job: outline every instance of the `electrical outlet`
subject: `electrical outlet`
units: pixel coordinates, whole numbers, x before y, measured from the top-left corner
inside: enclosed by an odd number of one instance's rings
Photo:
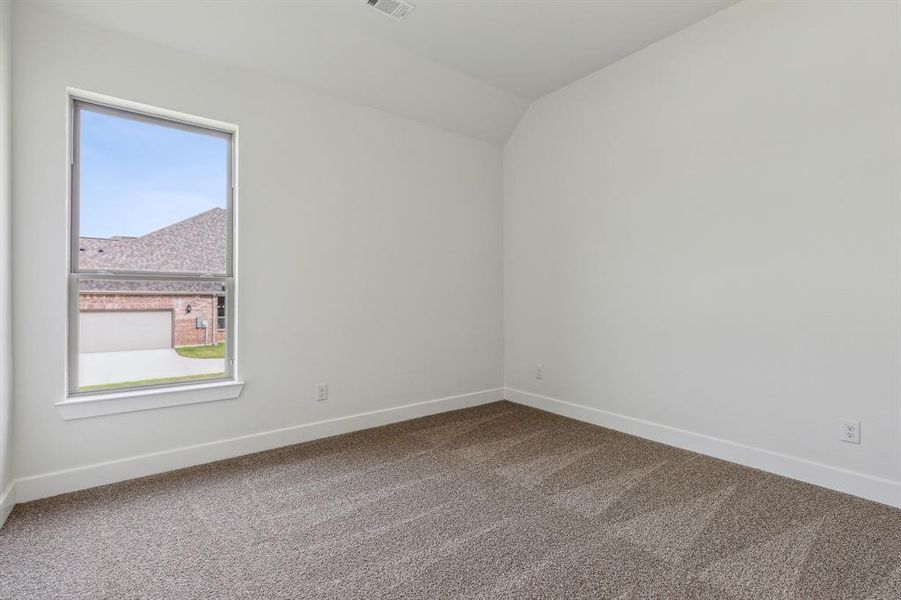
[[[536,365],[535,370],[535,379],[541,380],[545,377],[544,376],[543,366],[539,364],[540,365]]]
[[[844,419],[841,423],[840,439],[845,442],[855,444],[860,444],[860,421],[856,420],[852,420]]]
[[[324,382],[320,383],[316,386],[316,401],[324,401],[328,399],[328,384]]]

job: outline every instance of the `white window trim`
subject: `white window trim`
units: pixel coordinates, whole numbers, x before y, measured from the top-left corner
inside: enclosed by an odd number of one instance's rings
[[[235,380],[215,380],[207,383],[151,388],[134,388],[114,393],[94,394],[82,394],[70,397],[66,400],[55,405],[64,421],[160,408],[239,398],[245,383]]]
[[[73,105],[78,101],[101,105],[193,126],[223,131],[232,136],[231,161],[231,188],[230,275],[229,306],[228,342],[233,349],[231,353],[230,378],[207,381],[107,391],[99,393],[73,393],[69,391],[70,384],[69,361],[67,358],[64,400],[55,404],[62,418],[68,420],[237,398],[241,394],[244,384],[238,377],[237,311],[238,299],[238,129],[236,125],[73,88],[68,88],[66,97],[68,121],[67,196],[67,235],[73,236],[72,218],[73,152],[74,148]],[[67,354],[72,352],[70,338],[71,300],[67,297],[66,347]],[[73,242],[70,238],[65,259],[66,277],[70,278]]]

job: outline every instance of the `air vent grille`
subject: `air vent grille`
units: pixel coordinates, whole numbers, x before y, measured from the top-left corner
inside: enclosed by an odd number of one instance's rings
[[[380,12],[396,20],[401,21],[413,10],[414,6],[405,0],[366,0],[367,4],[373,7]]]

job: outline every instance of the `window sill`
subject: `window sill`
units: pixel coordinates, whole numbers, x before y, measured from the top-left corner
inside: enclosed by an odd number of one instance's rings
[[[228,380],[196,384],[139,390],[130,390],[121,392],[73,396],[55,405],[64,420],[71,420],[175,406],[238,398],[244,386],[243,382]]]

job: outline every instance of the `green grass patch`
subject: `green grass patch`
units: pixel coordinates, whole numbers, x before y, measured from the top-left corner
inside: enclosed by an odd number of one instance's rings
[[[175,349],[178,354],[183,357],[203,359],[225,358],[225,343],[223,342],[213,345],[176,347]]]
[[[151,385],[213,379],[222,377],[225,373],[219,373],[189,375],[176,377],[152,379],[85,386],[79,388],[80,392],[107,390],[121,388],[145,386]]]

